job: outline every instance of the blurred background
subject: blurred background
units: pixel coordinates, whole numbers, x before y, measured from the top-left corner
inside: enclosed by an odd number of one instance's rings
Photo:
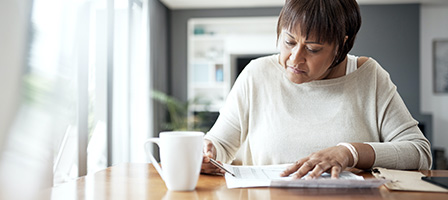
[[[206,133],[215,120],[228,92],[239,73],[251,59],[278,52],[276,45],[276,21],[284,0],[244,0],[236,1],[196,0],[182,1],[176,0],[0,0],[0,199],[36,199],[36,194],[41,194],[45,200],[50,194],[42,191],[116,164],[127,162],[148,162],[143,144],[146,138],[156,136],[163,130],[200,130]],[[433,169],[447,169],[448,125],[448,0],[358,0],[363,18],[363,24],[351,54],[373,57],[387,70],[411,113],[420,123],[420,127],[432,144],[434,159]],[[148,147],[152,152],[157,150],[153,147]]]

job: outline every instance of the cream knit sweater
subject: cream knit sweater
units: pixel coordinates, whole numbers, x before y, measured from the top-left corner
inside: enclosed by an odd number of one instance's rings
[[[372,57],[354,72],[340,78],[321,80],[300,84],[295,84],[288,79],[283,68],[278,62],[278,54],[253,60],[240,74],[227,98],[225,106],[220,110],[220,116],[205,138],[211,140],[217,150],[217,160],[227,163],[232,161],[238,149],[242,147],[242,165],[261,165],[291,163],[322,149],[333,146],[341,142],[362,142],[370,144],[374,149],[376,158],[374,166],[397,169],[429,169],[431,165],[431,158],[430,145],[417,126],[418,122],[413,119],[398,93],[388,74]]]

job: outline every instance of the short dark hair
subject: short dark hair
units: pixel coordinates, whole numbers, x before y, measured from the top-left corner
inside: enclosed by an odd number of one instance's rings
[[[336,44],[338,49],[336,56],[331,67],[333,67],[343,61],[348,53],[352,49],[357,34],[361,25],[361,21],[360,10],[356,0],[286,0],[285,4],[280,13],[277,26],[277,41],[283,28],[293,31],[295,27],[300,26],[301,32],[300,34],[306,38],[309,38],[310,34],[316,37],[319,42],[325,43]],[[348,36],[346,42],[344,43],[345,36]]]

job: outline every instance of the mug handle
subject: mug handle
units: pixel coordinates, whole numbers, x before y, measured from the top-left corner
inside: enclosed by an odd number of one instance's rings
[[[148,142],[152,142],[156,144],[160,147],[159,140],[160,142],[160,138],[150,138],[144,142],[145,152],[147,152],[148,155],[149,153],[149,157],[151,162],[163,180],[164,180],[163,173],[163,172],[160,166],[153,155],[152,152],[147,150],[146,147]]]

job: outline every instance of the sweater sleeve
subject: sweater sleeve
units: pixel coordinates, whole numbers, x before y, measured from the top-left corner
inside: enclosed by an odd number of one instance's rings
[[[377,113],[379,137],[380,142],[370,142],[366,144],[371,145],[375,152],[375,159],[374,166],[396,169],[430,169],[432,160],[429,141],[424,136],[418,127],[418,122],[413,119],[404,102],[396,90],[396,86],[392,82],[387,72],[386,73],[381,67],[378,71],[377,90]]]
[[[239,75],[227,97],[224,107],[220,109],[220,114],[217,120],[209,132],[206,134],[205,138],[211,141],[216,149],[217,153],[216,159],[224,163],[230,163],[235,159],[235,155],[238,150],[245,139],[247,134],[247,129],[248,117],[247,110],[249,109],[247,91],[248,89],[247,68],[249,68],[250,63]]]

